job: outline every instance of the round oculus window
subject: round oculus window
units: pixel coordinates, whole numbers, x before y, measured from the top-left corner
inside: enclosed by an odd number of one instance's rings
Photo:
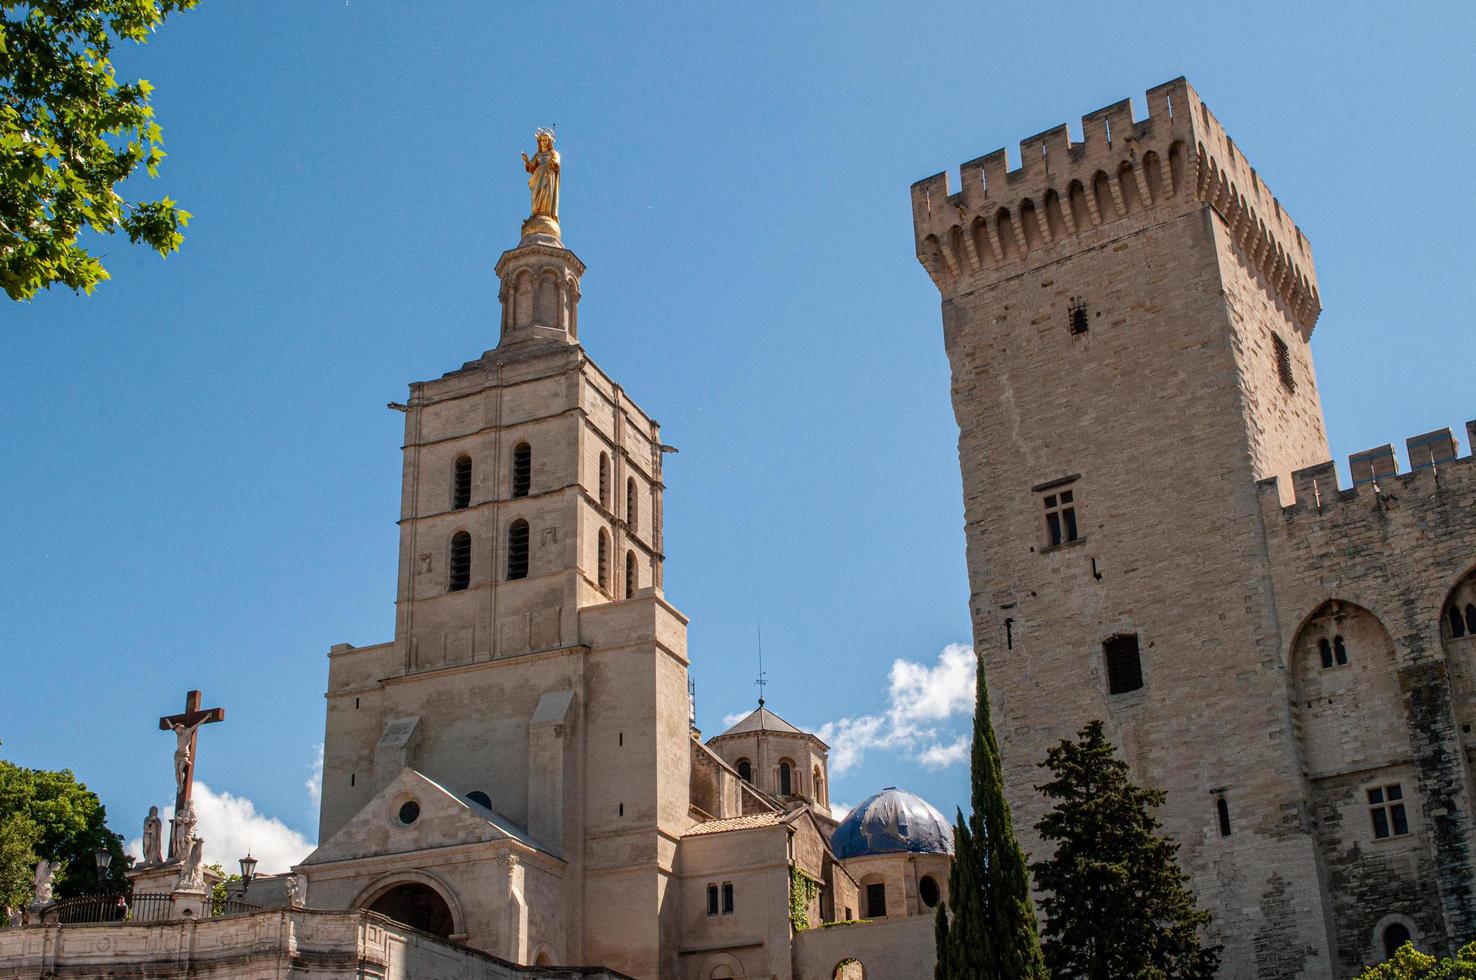
[[[919,896],[925,905],[930,908],[936,907],[940,897],[939,887],[933,876],[924,876],[919,883]]]
[[[418,818],[420,814],[420,808],[418,803],[412,800],[402,804],[398,812],[398,818],[401,824],[406,825],[413,824]]]

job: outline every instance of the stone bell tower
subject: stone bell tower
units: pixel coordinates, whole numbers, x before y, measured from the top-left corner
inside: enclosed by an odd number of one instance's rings
[[[331,652],[319,850],[304,863],[317,901],[372,908],[388,894],[391,911],[434,900],[402,889],[432,889],[449,910],[436,920],[472,946],[521,962],[601,962],[634,976],[669,975],[668,885],[676,840],[689,823],[686,620],[662,595],[662,444],[658,425],[591,360],[577,338],[582,262],[563,243],[557,216],[558,156],[541,133],[539,154],[528,162],[534,210],[517,245],[498,258],[500,333],[498,346],[439,378],[411,384],[405,418],[395,639],[374,647],[336,646]]]

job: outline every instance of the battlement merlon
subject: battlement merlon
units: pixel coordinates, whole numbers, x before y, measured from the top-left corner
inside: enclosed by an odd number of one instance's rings
[[[1063,250],[1098,244],[1130,229],[1115,222],[1141,210],[1209,206],[1223,219],[1249,261],[1261,270],[1308,336],[1321,310],[1310,243],[1186,80],[1182,76],[1147,91],[1148,117],[1135,121],[1130,99],[1118,102],[1082,116],[1083,141],[1074,144],[1064,123],[1021,141],[1019,166],[1011,171],[1008,150],[1000,149],[961,165],[961,189],[953,192],[947,171],[912,184],[912,202],[917,256],[941,291],[949,294],[962,279],[972,285],[1018,273],[1020,267],[1057,259]]]
[[[1388,499],[1448,485],[1452,479],[1463,481],[1476,492],[1476,452],[1460,456],[1457,440],[1448,427],[1408,438],[1405,446],[1410,468],[1400,473],[1394,447],[1390,444],[1351,454],[1348,459],[1353,485],[1347,489],[1341,488],[1334,463],[1330,461],[1294,471],[1291,475],[1289,493],[1284,494],[1278,477],[1271,477],[1257,482],[1263,515],[1269,521],[1274,518],[1325,514],[1361,500]],[[1466,423],[1467,448],[1476,447],[1476,419]]]

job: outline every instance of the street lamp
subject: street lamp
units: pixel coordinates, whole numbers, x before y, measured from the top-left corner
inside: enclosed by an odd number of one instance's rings
[[[255,872],[258,861],[248,852],[247,856],[239,859],[239,863],[243,887],[242,892],[243,897],[255,876]]]
[[[111,854],[108,848],[104,847],[98,847],[94,853],[95,862],[97,874],[97,880],[100,890],[104,884],[105,878],[111,862]]]

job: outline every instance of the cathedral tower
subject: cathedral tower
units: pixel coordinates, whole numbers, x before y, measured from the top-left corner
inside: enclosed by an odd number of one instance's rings
[[[1303,234],[1188,84],[1182,78],[1148,91],[1148,117],[1136,121],[1126,100],[1083,117],[1083,142],[1072,142],[1065,124],[1023,141],[1016,169],[1002,149],[964,165],[957,193],[943,173],[912,186],[917,256],[939,289],[959,437],[974,635],[988,678],[1017,829],[1028,852],[1043,857],[1034,829],[1046,806],[1033,788],[1048,747],[1099,717],[1143,781],[1169,792],[1162,817],[1226,946],[1226,976],[1328,976],[1331,909],[1318,883],[1324,874],[1308,823],[1301,759],[1295,738],[1256,483],[1325,460],[1327,446],[1308,342],[1320,310],[1312,253]]]
[[[581,261],[563,245],[557,219],[557,154],[550,191],[534,188],[535,209],[520,243],[499,258],[500,341],[496,348],[438,379],[412,384],[405,414],[396,627],[393,641],[373,647],[336,646],[331,652],[319,849],[304,863],[317,905],[374,908],[518,962],[602,963],[634,976],[667,975],[671,925],[667,895],[675,841],[690,823],[686,619],[662,597],[662,445],[658,425],[587,355],[578,338]],[[529,169],[546,166],[552,135]],[[550,195],[552,214],[539,215],[540,193]]]

